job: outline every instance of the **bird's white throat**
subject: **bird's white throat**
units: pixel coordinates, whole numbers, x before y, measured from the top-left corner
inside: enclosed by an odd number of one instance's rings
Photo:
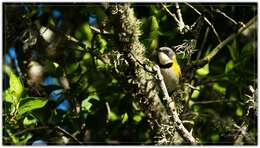
[[[172,61],[165,53],[161,52],[159,52],[158,55],[160,64],[165,65],[171,63],[172,63]]]

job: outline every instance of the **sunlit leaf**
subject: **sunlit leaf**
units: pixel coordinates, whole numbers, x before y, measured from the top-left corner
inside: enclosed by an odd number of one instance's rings
[[[15,96],[18,98],[20,98],[23,92],[23,88],[24,89],[22,84],[19,78],[20,77],[18,77],[13,73],[11,73],[10,76],[9,84],[10,86],[10,90],[15,92]]]
[[[13,144],[18,144],[19,142],[19,137],[17,137],[11,132],[12,131],[8,129],[6,130],[8,135],[9,135],[11,139]]]
[[[236,115],[240,117],[243,116],[243,110],[239,105],[236,109]]]
[[[85,99],[82,101],[81,107],[83,111],[90,111],[91,107],[92,107],[92,103],[90,101],[93,99],[99,101],[99,100],[98,96],[94,95],[90,95],[92,96],[89,96]]]
[[[93,36],[90,26],[86,23],[82,25],[82,28],[83,34],[86,38],[88,41],[92,41],[91,40]]]
[[[98,48],[100,53],[104,53],[105,50],[107,45],[107,41],[104,39],[103,39],[101,35],[98,35],[97,38],[97,45],[98,43],[97,48]]]
[[[53,62],[53,64],[55,67],[55,68],[59,67],[59,64],[57,62]]]
[[[96,65],[98,69],[105,69],[107,65],[102,61],[98,59],[96,61]]]
[[[198,98],[198,97],[200,93],[200,87],[198,86],[196,86],[196,88],[193,92],[191,97],[194,98],[192,99]]]
[[[235,67],[234,64],[233,60],[231,60],[226,64],[225,71],[226,75],[228,73]]]
[[[26,117],[25,117],[23,121],[23,125],[28,126],[36,123],[37,121],[37,120],[33,118],[34,119],[30,119]]]
[[[30,97],[26,98],[23,98],[20,103],[20,105],[18,109],[18,114],[21,115],[30,111],[44,107],[48,101],[47,99],[38,97]]]
[[[205,66],[197,70],[196,73],[200,76],[205,76],[209,74],[209,64],[206,64]]]
[[[140,115],[135,115],[133,118],[134,121],[138,123],[139,122],[142,120],[142,116]]]
[[[15,104],[18,102],[18,98],[16,97],[15,92],[9,89],[8,89],[4,91],[4,100],[7,102]]]
[[[226,92],[226,88],[222,86],[221,87],[218,83],[214,83],[216,84],[213,84],[213,89],[219,92],[220,93],[225,94]]]
[[[123,118],[121,122],[122,122],[123,125],[128,119],[128,114],[126,113],[122,115]]]
[[[27,134],[21,137],[22,140],[21,141],[20,140],[18,144],[21,145],[25,145],[28,141],[29,140],[32,138],[32,134],[30,133]]]
[[[10,76],[11,74],[12,72],[13,74],[13,71],[9,65],[3,64],[2,67],[3,65],[2,69],[3,67],[3,72]]]
[[[112,111],[111,110],[108,114],[108,119],[109,121],[113,121],[118,120],[119,117],[116,115],[117,114]]]

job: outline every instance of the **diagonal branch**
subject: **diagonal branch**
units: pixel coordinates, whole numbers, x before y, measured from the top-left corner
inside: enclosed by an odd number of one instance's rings
[[[205,60],[209,61],[226,45],[229,41],[231,41],[232,40],[245,30],[247,28],[254,23],[255,23],[256,19],[256,17],[253,18],[244,26],[240,28],[237,32],[232,34],[227,38],[219,44],[205,57],[202,59]]]
[[[169,112],[170,112],[172,120],[173,120],[176,125],[176,127],[181,136],[188,142],[194,145],[198,143],[196,140],[189,131],[185,128],[180,119],[176,110],[175,102],[169,95],[165,84],[163,80],[163,77],[159,69],[159,66],[156,66],[155,69],[156,70],[159,81],[159,85],[161,90],[163,94],[163,101],[165,101],[167,105],[166,107],[168,111]]]
[[[55,129],[61,132],[67,137],[71,138],[72,139],[77,143],[81,145],[82,145],[82,142],[81,142],[76,138],[65,130],[59,126],[56,126]]]
[[[238,24],[236,21],[228,16],[223,12],[218,9],[214,10],[218,13],[219,13],[229,20],[236,25]]]
[[[162,5],[167,12],[172,16],[177,23],[178,25],[180,22],[175,14],[170,12],[170,11],[163,3]]]
[[[224,46],[235,38],[239,35],[250,26],[254,24],[255,22],[256,24],[256,16],[254,17],[247,23],[237,31],[238,32],[233,33],[223,41],[218,44],[207,56],[202,59],[198,61],[193,62],[191,65],[187,66],[188,68],[184,71],[189,71],[187,70],[194,68],[202,67],[208,63]]]
[[[202,13],[200,12],[194,7],[188,3],[184,3],[191,8],[198,14],[204,18],[202,19],[204,19],[211,28],[217,38],[220,43],[221,41],[221,40],[213,25],[214,24],[211,24],[209,20],[204,16],[202,16]]]
[[[177,23],[178,27],[178,31],[182,34],[183,34],[190,30],[190,28],[187,24],[186,26],[185,24],[182,17],[181,10],[178,3],[176,3],[176,7],[177,11],[176,9],[177,16],[173,13],[171,13],[167,7],[163,4],[162,5],[167,12],[172,16]]]

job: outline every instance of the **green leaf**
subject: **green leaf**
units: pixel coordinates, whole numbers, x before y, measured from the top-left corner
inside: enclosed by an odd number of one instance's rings
[[[133,120],[138,123],[139,122],[141,121],[142,117],[141,115],[134,115]]]
[[[230,60],[226,65],[225,70],[225,74],[229,73],[235,66],[234,67],[234,63],[233,60]]]
[[[226,94],[226,88],[221,86],[217,83],[216,82],[213,86],[213,89],[219,92],[219,93]]]
[[[103,54],[107,46],[107,41],[104,39],[103,39],[101,35],[98,35],[97,38],[97,48],[99,49],[100,53],[102,53]]]
[[[25,145],[28,141],[29,140],[33,137],[31,133],[29,133],[21,137],[23,139],[20,141],[19,142],[18,144],[21,145]]]
[[[151,14],[158,15],[160,12],[161,11],[157,9],[156,6],[157,5],[151,5],[150,8]]]
[[[151,16],[149,19],[151,24],[150,25],[150,31],[153,32],[151,31],[155,31],[159,30],[159,24],[155,16]]]
[[[198,97],[200,93],[200,86],[196,86],[196,88],[193,92],[191,98],[195,99],[198,98]]]
[[[20,105],[18,109],[18,114],[21,115],[30,111],[44,107],[48,101],[48,100],[43,98],[37,97],[30,97],[28,98],[23,98],[20,103]]]
[[[156,39],[152,40],[150,45],[149,50],[152,51],[156,49],[157,47],[158,49],[158,41],[159,40]]]
[[[213,142],[218,142],[219,140],[219,134],[212,134],[211,137],[210,137]]]
[[[5,130],[7,131],[7,133],[11,139],[13,144],[18,144],[19,140],[19,139],[20,138],[16,137],[15,136],[11,131],[10,129]]]
[[[252,42],[247,43],[242,49],[241,52],[241,56],[242,58],[248,56],[252,54],[254,54],[254,50]]]
[[[89,25],[89,24],[86,23],[82,25],[82,32],[84,36],[84,38],[85,36],[87,40],[90,41],[91,41],[91,40],[93,36],[91,29]]]
[[[8,89],[4,91],[4,101],[14,104],[17,104],[18,103],[18,99],[15,95],[15,92],[9,89]]]
[[[193,106],[193,111],[195,112],[199,112],[200,110],[200,106],[196,105]]]
[[[9,84],[10,86],[10,90],[15,92],[15,96],[18,98],[20,98],[23,92],[23,88],[24,89],[22,84],[19,78],[20,77],[18,77],[13,73],[11,73],[10,76]]]
[[[84,43],[86,47],[91,47],[91,41],[93,37],[93,34],[91,29],[88,23],[85,23],[81,25],[80,28],[81,29],[78,29],[75,33],[75,37],[80,40],[84,42],[82,43]]]
[[[234,61],[237,61],[239,57],[239,51],[237,49],[237,45],[236,40],[237,39],[233,40],[231,47],[230,45],[227,46],[229,50],[231,56]]]
[[[158,39],[158,36],[163,34],[159,31],[152,31],[151,33],[150,31],[149,38],[151,40]]]
[[[26,126],[33,125],[31,124],[36,124],[37,120],[34,118],[30,119],[26,117],[25,117],[23,121],[23,125]]]
[[[236,115],[240,117],[243,116],[243,110],[239,105],[236,110]]]
[[[108,114],[108,120],[110,121],[114,121],[118,119],[118,116],[116,115],[117,114],[112,111],[111,110]]]
[[[9,77],[12,72],[13,74],[13,71],[9,65],[4,64],[2,65],[3,67],[3,72],[7,74]]]
[[[85,99],[82,101],[81,107],[83,111],[89,111],[89,113],[92,106],[92,103],[90,101],[93,99],[99,101],[99,97],[96,95],[93,95],[89,96]]]
[[[196,73],[200,76],[205,76],[209,74],[209,64],[206,64],[205,66],[197,70]]]
[[[129,114],[125,113],[121,116],[123,118],[121,122],[122,122],[123,125],[128,119],[128,115]]]

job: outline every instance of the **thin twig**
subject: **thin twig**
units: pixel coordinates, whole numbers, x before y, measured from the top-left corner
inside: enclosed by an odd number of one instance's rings
[[[110,116],[111,112],[111,110],[108,102],[105,103],[107,110],[107,121],[106,121],[108,124]]]
[[[184,27],[184,22],[182,16],[181,11],[179,7],[179,5],[176,1],[176,9],[177,15],[179,19],[180,25],[181,23]]]
[[[112,34],[104,30],[102,31],[99,29],[93,26],[90,26],[90,30],[91,29],[96,32],[100,34],[106,34],[104,35],[108,34]]]
[[[42,127],[29,128],[25,129],[14,134],[14,136],[20,135],[25,133],[37,130],[42,130],[49,129],[49,127],[47,126],[40,126]]]
[[[201,101],[197,101],[193,103],[195,104],[205,104],[218,103],[227,102],[232,100],[228,100],[220,99],[219,100],[215,100]]]
[[[203,17],[203,18],[208,24],[211,28],[217,38],[220,43],[221,41],[221,40],[213,25],[214,24],[211,24],[209,20],[204,16]],[[202,16],[202,13],[200,12],[194,7],[188,3],[184,3],[191,8],[198,14],[201,16]]]
[[[250,26],[256,22],[256,16],[252,18],[249,22],[244,25],[246,26],[241,27],[237,32],[233,33],[223,41],[216,46],[207,56],[202,59],[198,61],[193,62],[191,65],[187,66],[188,68],[184,71],[189,71],[190,69],[203,67],[205,65],[221,50],[224,46],[235,38],[239,35]]]
[[[218,13],[220,13],[222,15],[230,21],[236,25],[238,24],[236,21],[228,16],[223,12],[218,9],[214,10]]]
[[[216,46],[207,56],[202,59],[205,60],[210,61],[222,48],[223,47],[230,41],[234,39],[236,37],[241,33],[252,24],[255,23],[256,19],[256,17],[253,17],[245,26],[240,28],[237,32],[232,34],[227,38]]]
[[[59,126],[56,126],[55,129],[59,130],[61,132],[66,136],[72,139],[79,144],[82,145],[82,142],[81,142],[76,138],[65,130]]]
[[[167,7],[166,6],[162,4],[162,5],[165,9],[174,19],[177,23],[178,27],[179,28],[177,28],[180,33],[183,34],[188,32],[189,30],[190,32],[190,28],[187,24],[186,26],[185,24],[182,17],[181,10],[178,3],[176,3],[176,10],[177,16],[169,11]]]
[[[209,29],[209,27],[207,27],[205,33],[202,43],[200,47],[200,49],[197,55],[196,60],[198,60],[200,58],[202,51],[203,50],[208,37]]]
[[[175,14],[170,12],[170,11],[163,3],[162,5],[167,12],[172,16],[177,23],[178,24],[180,24],[180,22]]]

